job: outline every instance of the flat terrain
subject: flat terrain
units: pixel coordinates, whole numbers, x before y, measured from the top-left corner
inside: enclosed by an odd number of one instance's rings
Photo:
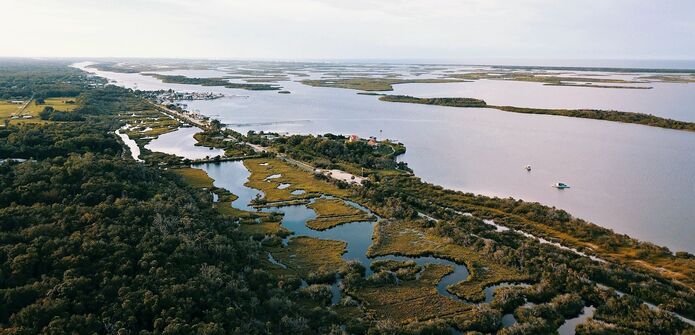
[[[354,207],[347,205],[344,201],[337,199],[325,199],[321,198],[310,204],[307,206],[316,212],[317,216],[316,218],[308,221],[306,226],[316,230],[322,230],[329,229],[342,224],[350,222],[368,221],[374,218],[372,216]]]
[[[64,112],[72,112],[79,106],[74,97],[58,97],[56,98],[46,98],[43,104],[36,104],[36,100],[32,99],[28,104],[16,104],[6,100],[0,100],[0,123],[4,120],[9,120],[13,123],[44,123],[45,121],[40,119],[39,114],[45,107],[52,107],[56,110]],[[19,118],[11,118],[16,115]],[[24,116],[28,116],[31,118],[24,118]]]
[[[269,203],[304,199],[314,197],[321,194],[331,195],[339,197],[347,197],[349,194],[347,190],[338,188],[333,184],[326,181],[315,178],[312,173],[297,168],[277,159],[267,158],[252,159],[244,160],[244,164],[251,173],[247,186],[261,190],[265,193],[265,202]],[[297,190],[302,190],[306,192],[302,194],[291,194]],[[282,184],[290,184],[287,188],[282,189],[278,188]]]

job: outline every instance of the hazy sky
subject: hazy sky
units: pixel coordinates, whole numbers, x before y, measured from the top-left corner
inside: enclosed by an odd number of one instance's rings
[[[82,56],[301,59],[401,59],[562,58],[637,59],[695,59],[695,0],[533,0],[513,1],[469,0],[137,0],[0,0],[3,23],[0,56]]]

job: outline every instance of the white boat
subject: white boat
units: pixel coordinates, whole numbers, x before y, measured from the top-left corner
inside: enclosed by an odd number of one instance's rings
[[[526,165],[525,169],[530,172],[531,170],[531,165]]]
[[[570,186],[564,183],[560,182],[559,182],[552,186],[558,189],[563,189],[570,188]]]

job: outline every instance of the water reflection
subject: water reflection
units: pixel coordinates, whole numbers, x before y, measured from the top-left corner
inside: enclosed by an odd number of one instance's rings
[[[197,142],[193,136],[195,134],[202,131],[200,128],[194,127],[190,127],[188,128],[179,128],[178,130],[165,134],[161,135],[156,139],[153,140],[144,147],[147,149],[153,151],[166,153],[190,159],[203,159],[208,157],[223,156],[224,154],[224,150],[205,147],[195,145]]]

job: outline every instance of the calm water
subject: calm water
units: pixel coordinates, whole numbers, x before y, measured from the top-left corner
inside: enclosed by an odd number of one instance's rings
[[[194,134],[203,131],[199,128],[195,127],[190,127],[188,128],[180,128],[175,131],[161,135],[146,145],[145,148],[150,150],[179,156],[190,159],[203,159],[207,157],[224,156],[224,150],[211,148],[200,146],[194,146],[197,142],[193,136]]]
[[[408,152],[402,157],[423,180],[454,189],[482,194],[536,201],[564,209],[574,215],[634,237],[678,250],[695,251],[693,218],[695,214],[695,134],[636,125],[561,117],[507,113],[488,109],[466,109],[380,102],[373,96],[358,95],[352,90],[310,87],[296,82],[280,82],[291,94],[285,95],[270,91],[252,91],[164,83],[143,75],[99,72],[103,76],[116,80],[120,85],[145,89],[173,89],[182,91],[219,92],[228,96],[218,100],[186,102],[191,106],[239,131],[258,130],[319,134],[327,132],[396,139],[406,144]],[[478,92],[500,92],[474,96],[498,104],[521,104],[522,99],[554,107],[574,108],[578,107],[611,108],[607,103],[633,104],[628,96],[644,94],[659,96],[652,106],[663,104],[662,108],[649,113],[689,120],[695,119],[695,113],[679,107],[693,105],[695,84],[660,84],[652,90],[631,90],[543,86],[539,84],[484,80],[471,83],[449,84],[414,84],[396,85],[396,92],[420,96],[449,96],[470,85],[477,87]],[[573,187],[562,192],[550,186],[560,180]],[[530,173],[522,169],[528,163],[534,168]],[[523,96],[514,92],[523,88]],[[587,105],[575,105],[585,100]]]

